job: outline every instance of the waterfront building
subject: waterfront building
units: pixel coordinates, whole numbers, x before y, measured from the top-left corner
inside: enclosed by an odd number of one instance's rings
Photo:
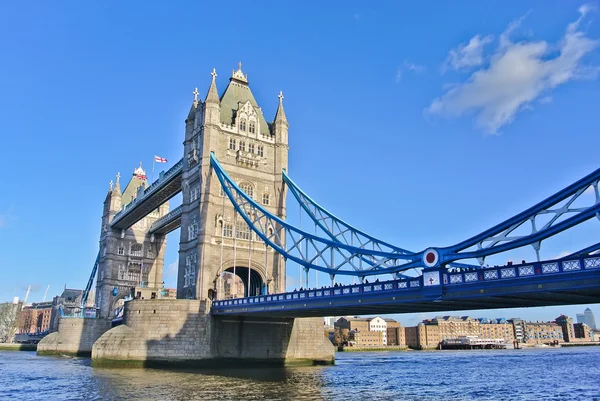
[[[574,326],[574,330],[575,338],[578,341],[591,341],[591,330],[589,326],[587,324],[583,323],[576,323],[572,326]]]
[[[556,323],[561,326],[563,334],[563,340],[566,342],[571,342],[576,338],[573,323],[573,319],[565,315],[561,315],[555,319]]]
[[[47,302],[34,303],[30,306],[25,306],[19,313],[17,320],[17,334],[32,334],[49,332],[51,327],[52,307],[53,305],[51,300]]]
[[[438,316],[432,319],[427,319],[422,322],[426,325],[433,325],[438,326],[438,334],[440,338],[440,341],[445,339],[454,338],[461,336],[478,336],[480,333],[480,324],[479,320],[466,316],[459,317],[449,316]]]
[[[525,337],[525,323],[522,319],[518,318],[513,318],[507,321],[512,324],[514,338],[518,343],[522,343],[526,342]]]
[[[393,319],[384,319],[380,317],[363,318],[361,317],[340,317],[334,324],[334,330],[338,333],[341,338],[347,338],[349,342],[356,346],[372,346],[405,345],[405,335],[404,330],[399,323]]]
[[[405,327],[405,340],[407,347],[415,349],[434,349],[438,347],[441,340],[439,326],[434,324],[419,323],[416,327]]]
[[[405,331],[401,324],[393,319],[385,319],[387,326],[387,345],[394,346],[402,346],[406,345],[405,338]]]
[[[576,315],[577,323],[584,323],[590,327],[590,329],[595,330],[597,329],[594,315],[590,308],[586,308],[584,312],[583,313],[579,313]]]
[[[525,329],[524,342],[528,344],[551,344],[564,342],[563,331],[560,325],[554,322],[525,322]]]
[[[488,339],[503,339],[505,343],[512,343],[515,339],[515,333],[514,329],[513,324],[502,318],[500,319],[494,319],[480,318],[480,337]]]

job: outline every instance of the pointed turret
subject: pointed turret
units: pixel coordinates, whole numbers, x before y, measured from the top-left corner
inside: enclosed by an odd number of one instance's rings
[[[120,172],[118,172],[116,176],[116,182],[114,186],[114,188],[111,188],[113,193],[118,193],[119,195],[121,194],[120,185]]]
[[[187,117],[186,122],[193,122],[195,118],[199,103],[198,94],[199,96],[198,88],[196,87],[193,93],[194,97],[190,110]]]
[[[284,97],[281,90],[278,96],[279,100],[279,103],[274,122],[276,123],[280,123],[285,124],[289,127],[285,113],[283,105],[283,99]]]
[[[218,93],[216,85],[216,78],[217,74],[215,68],[213,68],[213,70],[211,74],[212,76],[212,81],[207,94],[206,96],[205,103],[213,103],[220,104]]]
[[[277,143],[288,144],[288,134],[289,124],[286,117],[283,105],[283,95],[281,91],[278,96],[279,100],[279,103],[275,118],[272,125],[273,130],[273,134]]]

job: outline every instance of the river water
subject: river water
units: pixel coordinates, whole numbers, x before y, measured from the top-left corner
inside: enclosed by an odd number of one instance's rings
[[[574,348],[518,350],[354,352],[337,353],[336,366],[275,369],[251,369],[208,371],[177,371],[173,370],[96,368],[91,367],[89,358],[39,357],[33,352],[0,351],[0,400],[272,400],[531,400],[575,400],[600,401],[600,347],[578,347]]]

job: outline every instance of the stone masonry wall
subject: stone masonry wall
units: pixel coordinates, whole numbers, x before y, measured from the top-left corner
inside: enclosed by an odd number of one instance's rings
[[[211,317],[207,301],[162,299],[158,300],[138,300],[126,302],[124,324],[108,331],[93,345],[92,358],[95,365],[123,364],[127,365],[148,366],[155,364],[173,364],[211,367],[232,362],[236,364],[265,362],[274,364],[295,363],[311,364],[333,362],[334,348],[324,336],[322,319],[251,319],[235,317]]]
[[[40,341],[38,345],[37,351],[39,355],[62,354],[68,355],[87,356],[91,354],[93,345],[106,331],[110,329],[110,320],[106,319],[61,318],[59,319],[58,331],[50,334]]]

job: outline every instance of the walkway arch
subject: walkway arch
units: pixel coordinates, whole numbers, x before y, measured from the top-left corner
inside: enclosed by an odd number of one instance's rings
[[[240,278],[244,286],[244,297],[250,296],[261,295],[264,293],[264,279],[260,273],[260,272],[255,269],[254,268],[250,269],[250,282],[248,286],[248,277],[249,271],[248,267],[244,266],[236,266],[235,268],[231,267],[225,270],[226,273],[236,274],[235,275]]]

